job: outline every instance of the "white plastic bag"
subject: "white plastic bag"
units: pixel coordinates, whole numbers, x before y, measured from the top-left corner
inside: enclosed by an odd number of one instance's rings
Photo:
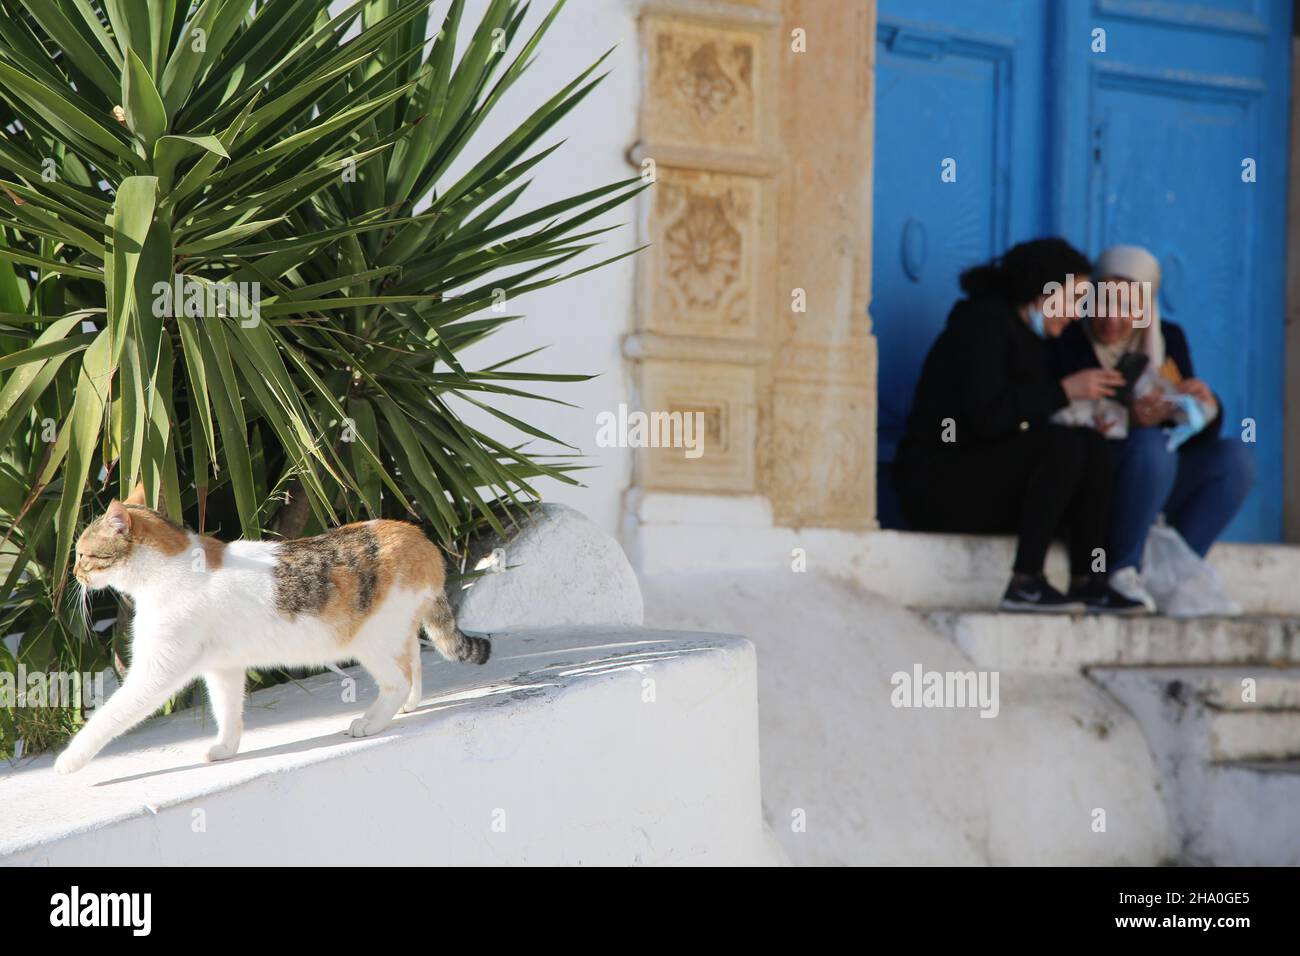
[[[1216,570],[1192,550],[1177,531],[1159,521],[1149,531],[1143,557],[1143,583],[1156,602],[1160,613],[1173,617],[1234,616],[1241,614],[1241,607],[1225,595],[1221,577]]]
[[[1111,399],[1077,399],[1052,415],[1050,421],[1055,424],[1088,427],[1095,429],[1106,438],[1119,440],[1128,437],[1128,409]]]

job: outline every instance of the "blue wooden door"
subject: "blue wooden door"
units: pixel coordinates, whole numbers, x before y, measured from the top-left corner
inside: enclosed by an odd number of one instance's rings
[[[967,0],[881,0],[879,7],[873,318],[880,350],[881,521],[892,524],[887,470],[908,409],[919,366],[955,297],[957,272],[1023,238],[1062,234],[1091,255],[1117,242],[1147,245],[1164,264],[1163,313],[1187,330],[1199,374],[1219,393],[1225,409],[1225,434],[1241,435],[1243,419],[1253,423],[1259,483],[1227,536],[1240,540],[1275,540],[1281,535],[1283,347],[1287,109],[1291,7],[1289,0],[1198,0],[1182,4],[1150,0]],[[940,173],[946,158],[956,162],[956,182],[944,182]]]
[[[900,521],[887,472],[905,425],[921,364],[959,293],[957,277],[967,267],[995,255],[1016,239],[1038,234],[1044,226],[1041,205],[1046,104],[1040,71],[1021,68],[1025,59],[1041,65],[1046,59],[1043,5],[1037,0],[980,3],[964,0],[884,0],[878,6],[872,318],[879,349],[879,458],[883,464],[879,500],[882,525],[895,527]],[[1023,181],[1037,177],[1037,186]]]
[[[1131,0],[1098,0],[1094,4],[1068,3],[1060,34],[1087,39],[1068,61],[1063,86],[1065,102],[1087,104],[1086,123],[1061,123],[1068,161],[1058,170],[1062,192],[1087,198],[1062,209],[1063,232],[1085,242],[1092,253],[1117,242],[1142,244],[1163,262],[1162,313],[1187,331],[1198,374],[1213,386],[1224,407],[1224,435],[1242,437],[1252,422],[1259,483],[1226,536],[1239,540],[1278,540],[1282,529],[1283,395],[1285,228],[1291,0],[1207,0],[1178,4]],[[1094,30],[1105,30],[1105,53],[1090,51]]]

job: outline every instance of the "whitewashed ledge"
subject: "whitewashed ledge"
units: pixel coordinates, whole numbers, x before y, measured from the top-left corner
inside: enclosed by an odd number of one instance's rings
[[[355,668],[357,702],[342,701],[342,679],[333,673],[264,690],[249,697],[246,732],[237,758],[213,765],[201,761],[213,726],[204,709],[154,719],[113,744],[77,776],[55,776],[49,754],[0,772],[0,863],[7,865],[458,864],[769,864],[785,862],[761,821],[755,657],[751,643],[735,636],[600,626],[568,627],[496,633],[492,660],[482,668],[450,664],[426,650],[423,705],[376,737],[354,740],[343,731],[375,694],[367,675]]]

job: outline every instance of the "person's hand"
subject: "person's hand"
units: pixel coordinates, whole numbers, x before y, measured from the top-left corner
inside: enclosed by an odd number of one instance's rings
[[[1165,399],[1162,392],[1156,390],[1140,398],[1135,399],[1132,405],[1132,415],[1135,422],[1139,425],[1145,427],[1155,427],[1168,419],[1173,412],[1173,405]]]
[[[1177,387],[1179,392],[1192,395],[1203,405],[1212,410],[1211,419],[1217,414],[1218,406],[1217,400],[1212,391],[1203,380],[1193,378],[1182,381]]]
[[[1062,379],[1060,383],[1068,399],[1073,400],[1086,400],[1112,397],[1118,388],[1124,386],[1125,380],[1122,374],[1113,369],[1093,368],[1077,372]]]

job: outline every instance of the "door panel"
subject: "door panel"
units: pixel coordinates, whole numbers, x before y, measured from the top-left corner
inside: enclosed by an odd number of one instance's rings
[[[1119,243],[1139,244],[1151,250],[1162,263],[1161,315],[1186,327],[1198,374],[1210,382],[1223,403],[1225,423],[1238,423],[1253,407],[1253,393],[1261,375],[1256,348],[1276,335],[1280,346],[1281,324],[1266,322],[1251,307],[1252,287],[1241,278],[1251,273],[1258,219],[1252,194],[1233,172],[1241,157],[1241,143],[1250,140],[1252,112],[1241,103],[1182,98],[1180,88],[1136,88],[1127,82],[1102,84],[1094,107],[1098,146],[1094,153],[1092,250]]]
[[[961,2],[886,2],[880,3],[878,28],[872,317],[880,351],[879,457],[890,462],[906,421],[921,364],[959,293],[957,278],[961,270],[993,256],[1005,246],[1013,232],[1033,228],[1014,219],[1035,213],[1034,205],[1012,201],[1013,171],[1030,172],[1029,152],[1042,111],[1031,107],[1041,94],[1018,57],[1034,62],[1041,56],[1042,15],[1033,1],[986,5],[981,16],[972,17],[973,4]],[[951,161],[956,181],[943,180],[944,161]]]
[[[1186,330],[1198,374],[1218,393],[1224,407],[1224,437],[1242,438],[1244,419],[1253,423],[1258,484],[1224,537],[1235,540],[1279,540],[1282,528],[1282,494],[1285,223],[1291,5],[1287,0],[1224,0],[1174,4],[1129,0],[1098,0],[1093,5],[1070,3],[1065,33],[1106,29],[1107,53],[1082,56],[1070,68],[1065,84],[1069,101],[1087,104],[1087,128],[1069,130],[1077,172],[1071,191],[1087,196],[1085,205],[1065,204],[1065,232],[1083,238],[1091,255],[1116,242],[1146,245],[1161,260],[1165,275],[1161,296],[1163,314]],[[1257,181],[1242,182],[1244,160],[1252,161]]]

